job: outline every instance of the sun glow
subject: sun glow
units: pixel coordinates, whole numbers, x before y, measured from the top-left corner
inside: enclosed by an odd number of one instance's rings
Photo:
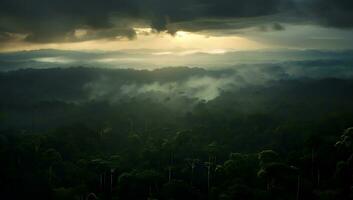
[[[84,29],[76,29],[74,32],[75,37],[77,38],[81,38],[88,34],[88,31]]]
[[[190,34],[188,32],[182,31],[177,31],[175,35],[177,36],[175,37],[183,38],[188,36]]]
[[[41,58],[37,58],[33,59],[34,61],[47,63],[63,63],[61,64],[70,63],[74,61],[72,60],[67,58],[61,57],[39,57]]]
[[[86,41],[60,43],[38,44],[22,42],[15,45],[10,46],[5,50],[9,51],[24,50],[45,49],[49,48],[65,50],[101,50],[105,51],[131,49],[148,49],[161,50],[161,52],[170,52],[176,49],[182,49],[185,51],[192,51],[196,50],[213,54],[221,54],[226,52],[229,50],[252,50],[254,49],[265,48],[265,46],[259,43],[243,37],[235,36],[211,36],[206,34],[183,31],[178,31],[173,35],[166,32],[167,31],[158,32],[150,28],[133,28],[136,34],[136,38],[131,40],[118,38],[114,40],[103,39]],[[79,29],[74,32],[75,37],[80,38],[88,36],[89,32],[83,29]]]

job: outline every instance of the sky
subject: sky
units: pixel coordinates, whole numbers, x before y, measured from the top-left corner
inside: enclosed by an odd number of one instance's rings
[[[334,50],[351,49],[353,45],[353,1],[349,0],[74,0],[0,0],[0,52],[13,52],[27,50],[50,49],[80,51],[154,50],[156,54],[163,55],[182,52],[186,54],[194,51],[213,54],[221,54],[226,52],[284,48],[289,49],[313,49]]]

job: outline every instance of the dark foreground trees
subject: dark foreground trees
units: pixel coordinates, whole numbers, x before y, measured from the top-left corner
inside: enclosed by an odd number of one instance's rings
[[[107,138],[93,141],[97,136],[93,134],[87,134],[85,140],[74,139],[72,134],[81,134],[75,131],[81,131],[85,132],[90,130],[82,129],[72,129],[76,132],[62,134],[61,131],[47,135],[1,134],[0,140],[1,144],[1,188],[3,197],[15,199],[25,199],[31,197],[39,199],[225,199],[347,199],[352,199],[353,171],[352,128],[346,129],[336,142],[322,138],[320,150],[316,149],[313,162],[312,142],[307,143],[309,147],[285,154],[280,154],[273,150],[263,150],[257,153],[228,153],[224,151],[216,152],[214,143],[207,142],[196,132],[179,133],[169,140],[167,145],[157,137],[140,135],[140,144],[133,151],[128,145],[133,145],[135,141],[131,141],[118,155],[100,151],[96,148],[113,138]],[[219,155],[217,159],[210,159],[210,143],[213,150],[212,155]],[[316,173],[313,178],[313,169],[320,169],[320,175]],[[327,154],[326,146],[330,148],[332,156]],[[173,152],[173,162],[170,161],[170,152]],[[187,143],[190,139],[198,142]],[[173,176],[169,176],[171,167]],[[89,144],[93,148],[85,148]],[[312,137],[307,140],[312,141]]]

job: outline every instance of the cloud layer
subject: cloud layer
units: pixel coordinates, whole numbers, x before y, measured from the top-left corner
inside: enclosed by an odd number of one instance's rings
[[[173,34],[178,30],[195,31],[211,31],[237,30],[252,27],[266,27],[276,31],[285,29],[281,23],[309,23],[338,28],[353,28],[353,2],[349,0],[243,0],[77,0],[73,1],[65,0],[35,0],[31,1],[13,0],[1,0],[0,5],[0,43],[18,40],[34,43],[65,42],[85,41],[96,39],[118,39],[124,37],[131,39],[137,36],[133,27],[151,27],[158,31],[167,31]]]

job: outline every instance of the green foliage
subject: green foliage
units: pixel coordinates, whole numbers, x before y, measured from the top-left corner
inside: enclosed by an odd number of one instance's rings
[[[331,80],[315,81],[279,81],[265,87],[255,86],[222,93],[215,100],[205,101],[184,97],[160,101],[153,94],[131,97],[87,101],[87,94],[81,88],[89,81],[94,80],[93,72],[98,74],[99,70],[82,74],[83,69],[70,69],[72,73],[84,75],[82,80],[72,80],[73,88],[59,84],[49,86],[44,84],[43,88],[61,89],[57,94],[50,92],[42,97],[35,92],[40,80],[26,93],[20,88],[11,95],[19,94],[18,98],[6,97],[0,100],[5,118],[0,119],[0,180],[1,193],[5,199],[85,199],[89,198],[106,199],[191,199],[195,200],[214,199],[279,199],[340,199],[344,200],[352,197],[353,163],[352,135],[353,115],[353,97],[344,88],[353,88],[349,80],[336,82]],[[128,81],[120,77],[135,77],[137,82],[148,83],[157,75],[147,72],[140,73],[126,71],[114,74],[118,83]],[[20,83],[33,70],[9,74],[8,81],[12,81],[16,78],[21,78]],[[161,70],[157,72],[177,81],[186,77],[185,69],[180,71],[180,76],[174,78],[173,73]],[[57,69],[59,78],[64,78],[67,72]],[[337,84],[323,91],[322,85],[330,85],[333,81]],[[41,71],[39,77],[47,79],[45,71]],[[23,100],[26,95],[33,97],[30,102]],[[168,79],[157,76],[160,83]],[[172,106],[165,102],[175,102]],[[50,99],[51,94],[58,98]]]

